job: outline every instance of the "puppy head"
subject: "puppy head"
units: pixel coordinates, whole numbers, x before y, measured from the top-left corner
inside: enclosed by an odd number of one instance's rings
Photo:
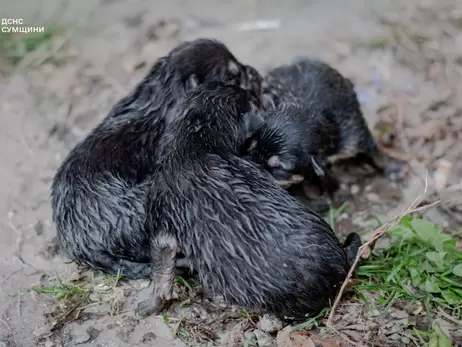
[[[171,69],[176,78],[181,80],[185,85],[186,91],[192,90],[200,84],[215,81],[220,81],[229,84],[239,86],[252,92],[256,97],[260,98],[260,91],[261,77],[257,71],[251,67],[242,65],[223,43],[217,40],[202,38],[182,43],[172,50],[167,58]]]
[[[304,177],[300,174],[292,173],[294,166],[293,161],[289,157],[282,155],[273,155],[268,158],[266,165],[269,170],[271,174],[276,180],[281,187],[286,189],[293,185],[298,184],[304,181]]]
[[[234,150],[260,126],[263,122],[258,106],[255,102],[253,95],[249,92],[237,86],[227,84],[217,81],[199,84],[193,91],[189,92],[185,100],[178,107],[180,115],[178,121],[187,124],[190,132],[195,134],[206,142],[217,144],[220,143],[226,143],[230,150]]]
[[[287,188],[294,184],[302,183],[304,177],[294,172],[296,168],[296,158],[290,150],[286,135],[278,129],[269,124],[263,123],[260,127],[251,137],[246,140],[241,148],[241,155],[259,164],[264,169],[268,171],[283,188]]]

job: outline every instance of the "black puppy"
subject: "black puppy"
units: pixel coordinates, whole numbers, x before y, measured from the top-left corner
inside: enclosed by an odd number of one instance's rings
[[[338,188],[338,182],[327,174],[326,168],[331,162],[344,158],[356,158],[360,162],[364,161],[382,174],[383,170],[373,159],[379,152],[378,146],[365,121],[352,82],[327,64],[314,60],[304,60],[294,64],[281,66],[269,72],[263,83],[263,104],[268,111],[265,124],[244,146],[244,154],[248,154],[255,161],[265,166],[283,186],[289,186],[304,180],[314,181],[331,194]]]
[[[266,112],[265,122],[261,128],[256,131],[254,135],[247,140],[241,151],[252,160],[264,166],[278,182],[280,186],[286,189],[305,180],[319,185],[323,189],[331,191],[336,190],[336,183],[327,173],[326,168],[328,164],[328,155],[337,153],[339,149],[339,132],[333,116],[328,112],[314,112],[301,104],[280,103],[277,107]]]
[[[145,229],[147,190],[152,183],[151,178],[158,160],[158,141],[172,117],[170,112],[176,103],[183,98],[186,92],[205,82],[217,80],[249,88],[254,99],[259,100],[261,77],[255,69],[241,64],[223,44],[215,40],[199,39],[181,44],[156,62],[148,74],[131,93],[116,104],[105,119],[82,141],[70,152],[55,175],[52,187],[52,199],[53,217],[62,249],[72,259],[81,264],[115,274],[119,272],[127,278],[139,278],[151,276],[151,257],[148,244],[148,234]]]
[[[162,141],[165,152],[162,163],[154,175],[154,182],[149,195],[153,197],[149,205],[147,227],[152,233],[150,240],[153,269],[153,294],[149,300],[139,303],[137,313],[142,316],[160,312],[172,294],[176,254],[180,250],[197,273],[206,293],[210,295],[222,294],[227,303],[241,305],[253,310],[271,312],[282,316],[299,317],[322,309],[333,299],[346,275],[361,242],[358,235],[353,234],[348,237],[349,256],[344,250],[329,225],[320,217],[299,203],[276,183],[269,173],[260,169],[256,164],[238,156],[238,148],[249,134],[249,127],[255,117],[250,94],[241,88],[215,82],[200,86],[188,96],[184,103],[178,106],[179,117],[168,126],[167,135]]]

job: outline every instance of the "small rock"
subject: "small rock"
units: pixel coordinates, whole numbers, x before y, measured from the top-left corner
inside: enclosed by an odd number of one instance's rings
[[[258,346],[261,347],[271,347],[274,343],[274,342],[273,338],[264,332],[260,330],[255,330],[254,333],[255,336],[257,341],[258,341]]]
[[[406,336],[402,336],[401,339],[401,341],[407,345],[411,343],[411,340]]]
[[[400,319],[406,318],[408,317],[408,313],[402,310],[393,309],[391,310],[390,311],[390,315],[395,318]]]
[[[351,194],[354,195],[358,194],[360,190],[360,187],[359,186],[354,184],[354,185],[351,186],[350,189]]]
[[[195,318],[204,321],[210,318],[210,316],[207,311],[203,308],[199,306],[195,306],[190,309],[190,318],[193,319]]]
[[[75,325],[71,331],[71,335],[73,338],[72,342],[76,345],[78,344],[82,344],[89,341],[91,338],[90,334],[87,332],[85,328],[77,325]]]
[[[44,345],[46,347],[54,347],[55,345],[53,341],[49,340],[47,340]]]
[[[379,196],[377,194],[373,193],[370,193],[366,194],[366,197],[369,201],[377,203],[381,202],[381,200]]]
[[[282,321],[272,315],[266,314],[265,313],[260,320],[259,325],[260,330],[261,330],[266,333],[270,333],[270,334],[282,329],[283,325]]]
[[[138,280],[136,281],[130,281],[130,284],[137,290],[142,290],[148,288],[149,288],[150,284],[150,280]]]
[[[247,341],[253,341],[257,342],[257,337],[253,331],[248,331],[250,332],[245,332],[244,335],[244,340]]]
[[[0,347],[7,347],[7,344],[5,342],[1,341],[0,342]]]

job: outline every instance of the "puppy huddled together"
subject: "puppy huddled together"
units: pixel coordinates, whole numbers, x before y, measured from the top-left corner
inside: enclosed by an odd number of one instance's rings
[[[309,59],[274,69],[263,79],[255,69],[238,61],[223,43],[209,39],[198,39],[181,44],[156,62],[147,75],[130,94],[118,102],[98,126],[69,153],[56,174],[52,188],[53,218],[62,248],[69,257],[82,265],[134,279],[149,277],[153,279],[153,294],[149,300],[139,303],[137,313],[142,316],[160,312],[172,297],[174,277],[179,272],[189,270],[196,272],[207,296],[221,295],[227,303],[239,305],[260,312],[269,312],[284,317],[299,318],[322,309],[334,299],[352,264],[361,242],[357,234],[351,233],[342,245],[328,224],[318,214],[295,199],[285,188],[303,182],[314,183],[332,195],[337,184],[329,174],[330,157],[356,156],[382,173],[383,169],[372,158],[380,151],[363,118],[352,82],[324,63]]]

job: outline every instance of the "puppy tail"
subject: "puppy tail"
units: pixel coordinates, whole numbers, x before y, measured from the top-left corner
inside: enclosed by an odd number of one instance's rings
[[[355,260],[360,248],[362,244],[361,238],[358,234],[353,232],[348,235],[343,245],[343,247],[347,255],[348,260],[350,267],[352,266]],[[356,270],[358,268],[355,268],[355,272]]]

